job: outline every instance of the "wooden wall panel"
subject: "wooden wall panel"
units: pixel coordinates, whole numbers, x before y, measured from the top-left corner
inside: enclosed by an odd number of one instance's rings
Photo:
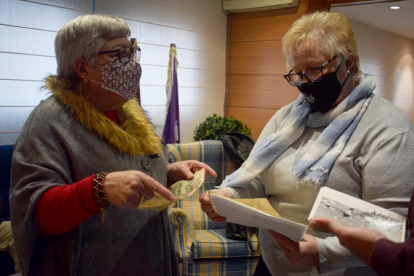
[[[225,116],[228,117],[233,116],[238,119],[243,121],[251,130],[253,135],[253,140],[256,141],[260,135],[261,132],[267,123],[277,111],[277,109],[250,108],[236,107],[228,107],[225,112]]]
[[[360,58],[361,70],[365,73],[372,75],[375,78],[376,86],[374,93],[379,95],[390,101],[396,106],[400,108],[406,112],[410,118],[414,121],[414,40],[382,30],[376,29],[367,24],[350,20],[357,42],[358,51]]]
[[[283,77],[283,75],[227,75],[227,84],[226,105],[233,107],[245,107],[271,109],[278,109],[290,103],[298,97],[299,93],[298,89],[290,85]]]
[[[261,41],[255,42],[233,43],[228,43],[228,69],[227,74],[286,74],[286,61],[282,51],[282,45],[279,39],[275,41]]]
[[[297,89],[289,85],[283,76],[287,71],[285,58],[282,52],[281,40],[291,26],[293,22],[309,11],[309,0],[301,0],[299,7],[294,8],[235,14],[228,14],[227,32],[227,65],[225,115],[229,116],[233,115],[239,120],[242,120],[252,131],[254,141],[258,138],[264,126],[277,110],[295,100],[299,93]]]
[[[281,9],[257,12],[241,13],[228,14],[228,42],[264,41],[281,39],[285,34],[295,20],[307,12],[307,5],[306,1],[301,1],[299,7],[286,9]]]
[[[326,5],[347,5],[366,4],[372,4],[386,2],[393,2],[406,1],[404,0],[323,0],[323,3]]]
[[[330,7],[330,5],[324,3],[324,0],[309,0],[308,3],[308,12],[311,13],[318,11],[322,11],[321,12],[325,11],[329,11]]]

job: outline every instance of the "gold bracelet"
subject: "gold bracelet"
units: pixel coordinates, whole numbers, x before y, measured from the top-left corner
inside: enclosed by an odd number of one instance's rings
[[[105,192],[103,188],[103,183],[105,178],[108,173],[104,172],[102,172],[98,174],[93,178],[94,198],[96,203],[101,207],[102,217],[102,222],[104,222],[105,218],[105,212],[107,208],[110,204],[106,197]]]

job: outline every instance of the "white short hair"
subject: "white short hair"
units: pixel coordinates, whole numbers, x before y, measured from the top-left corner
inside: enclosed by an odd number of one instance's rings
[[[76,82],[77,76],[75,69],[75,60],[80,57],[86,60],[95,63],[99,51],[108,40],[118,37],[129,37],[131,33],[129,28],[123,20],[117,17],[106,15],[84,15],[76,18],[67,23],[58,33],[55,39],[55,50],[58,68],[57,69],[57,74],[58,78],[63,78],[70,79],[72,84]]]
[[[351,26],[347,18],[343,15],[339,13],[327,12],[316,12],[314,13],[305,15],[295,21],[290,29],[282,39],[283,48],[283,52],[286,58],[287,71],[292,68],[292,60],[293,56],[302,54],[300,50],[302,45],[311,45],[315,50],[319,50],[328,55],[332,58],[335,55],[341,55],[346,60],[351,52],[355,58],[355,63],[351,71],[351,76],[355,79],[359,79],[362,75],[362,71],[360,70],[359,57],[356,44],[356,40]]]

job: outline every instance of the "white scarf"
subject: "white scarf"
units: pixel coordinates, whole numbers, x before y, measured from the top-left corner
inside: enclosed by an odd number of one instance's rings
[[[291,111],[281,123],[277,131],[269,135],[259,144],[255,148],[248,158],[243,164],[241,168],[230,175],[224,180],[223,185],[230,187],[244,187],[262,172],[271,164],[304,133],[305,126],[316,127],[327,126],[306,153],[300,158],[295,158],[290,173],[299,179],[300,183],[312,184],[311,183],[319,184],[323,183],[333,166],[336,159],[343,150],[346,144],[366,110],[373,96],[372,92],[375,88],[375,83],[374,78],[368,75],[364,75],[351,94],[335,108],[324,114],[317,112],[313,113],[310,106],[301,94],[294,104]]]

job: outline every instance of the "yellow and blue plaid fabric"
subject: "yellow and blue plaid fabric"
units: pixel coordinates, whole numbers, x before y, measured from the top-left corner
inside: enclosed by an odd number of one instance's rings
[[[171,224],[173,238],[175,245],[175,249],[177,253],[177,256],[182,266],[180,266],[180,270],[187,268],[192,262],[192,255],[191,250],[193,242],[196,236],[191,217],[187,216],[183,209],[177,208],[170,208],[168,211],[169,220]]]
[[[260,256],[260,249],[255,252],[251,250],[245,240],[241,240],[227,239],[225,233],[225,229],[215,229],[213,230],[196,230],[195,232],[196,236],[194,241],[193,241],[191,250],[193,259],[210,258],[226,258],[245,257]],[[258,249],[258,239],[255,234],[252,238],[252,244],[254,249]]]
[[[181,275],[185,276],[214,276],[218,275],[235,276],[251,276],[254,272],[259,257],[251,257],[249,258],[242,258],[220,259],[199,259],[191,264],[188,269],[188,272]]]
[[[173,207],[181,208],[190,215],[194,224],[194,229],[198,230],[209,229],[225,229],[225,223],[219,223],[211,221],[205,213],[201,209],[199,201],[199,198],[202,193],[208,190],[214,189],[215,186],[219,186],[227,175],[232,173],[235,169],[235,168],[229,160],[221,142],[221,141],[208,140],[206,141],[187,143],[168,145],[168,161],[171,163],[175,162],[174,160],[180,161],[191,160],[197,160],[210,166],[217,174],[216,178],[211,177],[210,175],[206,174],[205,183],[196,193],[189,197],[177,202]],[[179,152],[180,156],[176,156]]]
[[[180,153],[177,148],[177,147],[171,144],[167,144],[167,155],[168,153],[167,159],[169,163],[173,163],[176,162],[181,161],[181,157]]]
[[[221,184],[225,177],[233,172],[235,168],[233,164],[228,157],[221,142],[222,141],[202,141],[190,143],[174,144],[167,145],[168,153],[168,162],[173,163],[173,162],[189,160],[197,160],[207,164],[218,174],[216,179],[206,173],[205,183],[198,191],[191,196],[179,201],[169,210],[169,214],[175,246],[180,263],[180,270],[183,275],[203,275],[207,276],[218,275],[252,275],[260,254],[260,250],[256,252],[251,251],[246,241],[233,240],[225,238],[225,229],[226,223],[220,223],[211,221],[206,214],[202,212],[199,200],[200,195],[205,191],[213,189]],[[257,248],[258,243],[256,235],[253,239],[253,246]]]

